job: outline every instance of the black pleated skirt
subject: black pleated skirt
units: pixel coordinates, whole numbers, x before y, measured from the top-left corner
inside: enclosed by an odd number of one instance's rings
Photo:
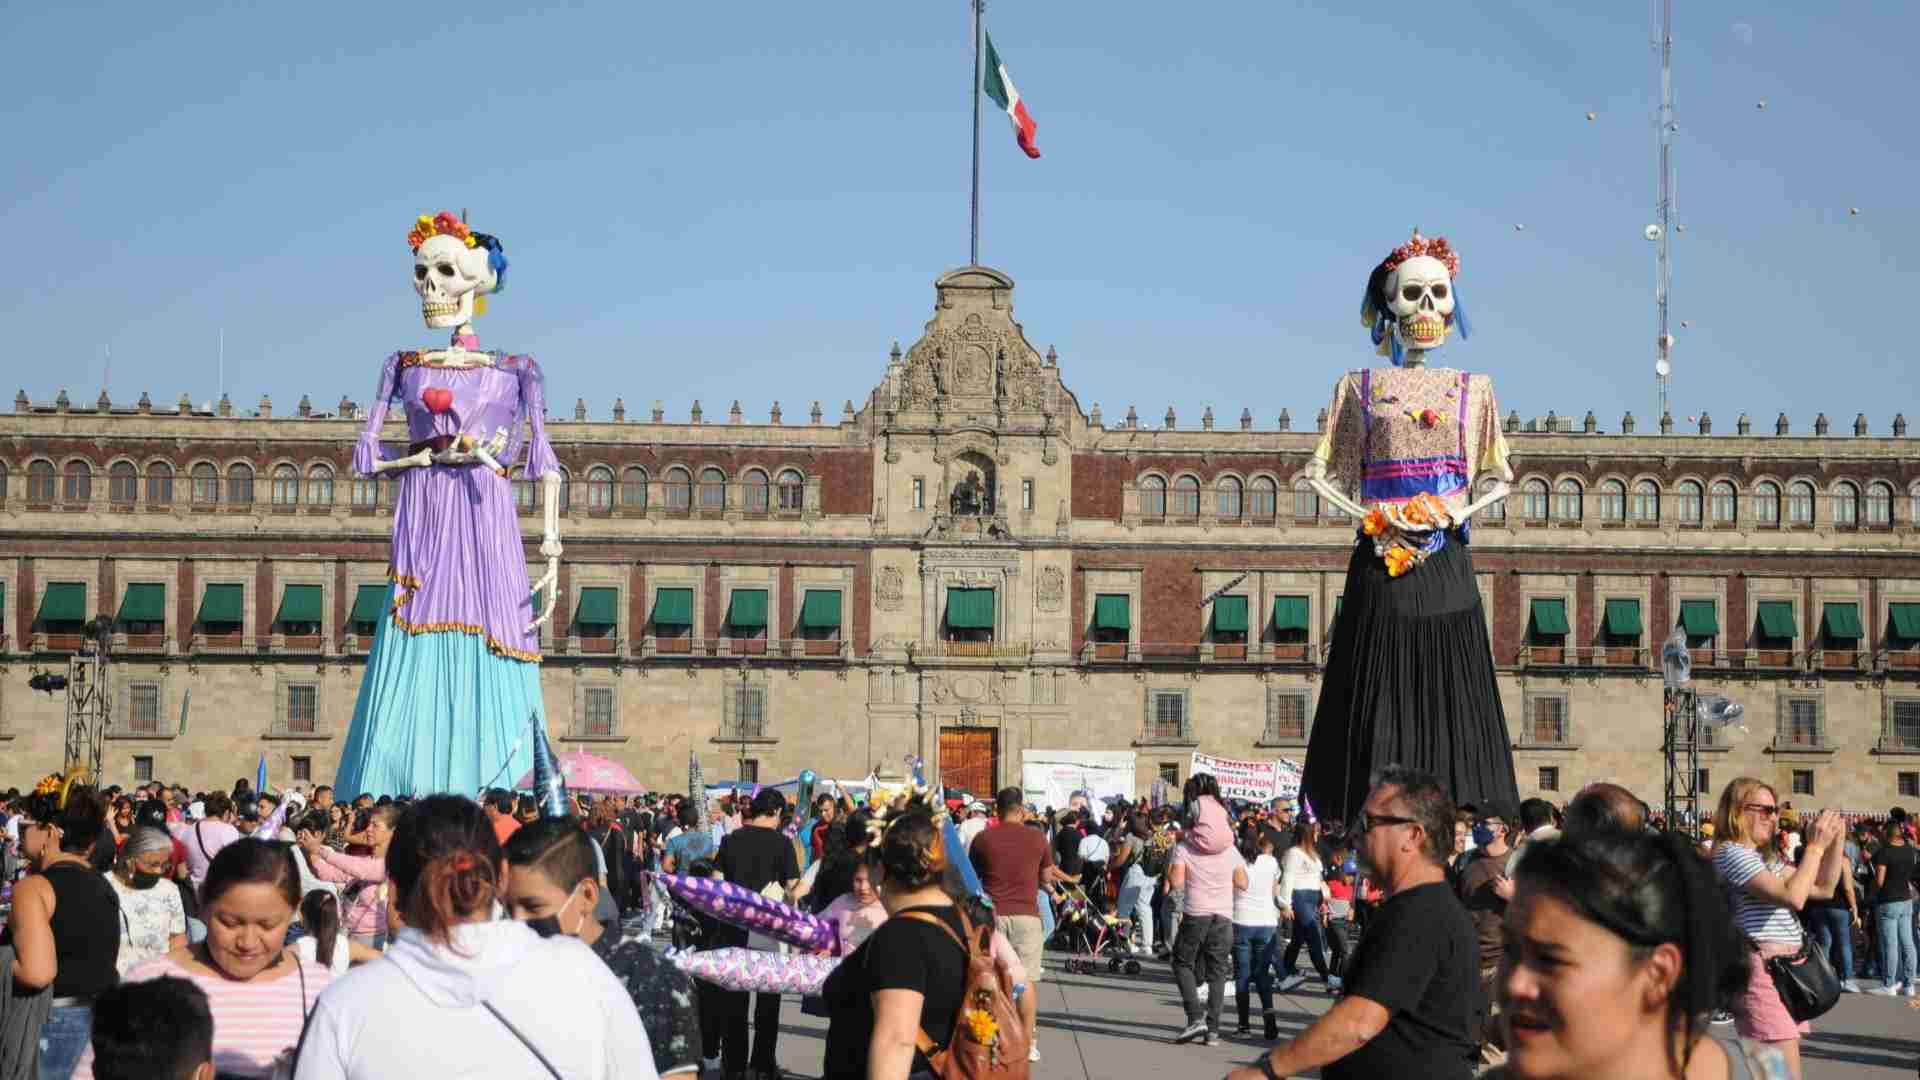
[[[1310,737],[1302,788],[1319,817],[1352,822],[1366,798],[1371,775],[1390,763],[1432,772],[1458,803],[1491,800],[1518,802],[1510,743],[1469,547],[1456,531],[1439,551],[1401,578],[1391,578],[1368,538],[1359,538],[1350,561],[1342,605]]]

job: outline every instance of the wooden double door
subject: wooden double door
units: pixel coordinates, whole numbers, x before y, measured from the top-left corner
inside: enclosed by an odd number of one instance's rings
[[[991,802],[998,776],[998,730],[993,728],[951,727],[941,729],[939,737],[939,766],[940,782],[950,791],[962,789],[977,798]]]

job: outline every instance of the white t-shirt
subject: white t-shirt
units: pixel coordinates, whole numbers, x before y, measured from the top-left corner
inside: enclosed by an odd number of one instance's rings
[[[1097,833],[1088,833],[1081,841],[1077,851],[1078,855],[1085,863],[1106,863],[1110,857],[1110,846],[1104,838]]]
[[[104,874],[119,902],[121,932],[116,964],[117,972],[123,976],[138,964],[168,954],[170,936],[187,934],[186,920],[181,893],[173,881],[161,880],[148,889],[136,889],[122,883],[115,873]]]
[[[1280,887],[1280,895],[1285,902],[1291,904],[1294,891],[1316,891],[1325,894],[1326,889],[1322,864],[1316,853],[1296,845],[1288,849],[1284,858],[1284,871]]]
[[[1274,891],[1280,868],[1273,856],[1264,853],[1247,865],[1248,889],[1235,895],[1232,920],[1235,925],[1254,927],[1269,927],[1278,925],[1278,915]]]
[[[350,966],[350,938],[343,932],[337,935],[329,968],[331,972],[336,978],[347,973]],[[310,934],[295,942],[295,948],[302,961],[312,964],[318,965],[318,939]]]

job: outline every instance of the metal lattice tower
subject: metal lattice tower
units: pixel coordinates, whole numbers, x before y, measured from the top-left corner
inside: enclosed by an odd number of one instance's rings
[[[1671,278],[1671,243],[1674,225],[1675,198],[1672,146],[1677,127],[1675,116],[1672,71],[1672,24],[1673,0],[1658,0],[1660,7],[1658,35],[1655,45],[1660,61],[1661,99],[1656,128],[1658,175],[1654,226],[1648,230],[1656,244],[1656,305],[1657,309],[1656,372],[1659,402],[1656,419],[1669,413],[1668,393],[1671,371],[1671,351],[1674,340],[1669,331],[1669,293]]]

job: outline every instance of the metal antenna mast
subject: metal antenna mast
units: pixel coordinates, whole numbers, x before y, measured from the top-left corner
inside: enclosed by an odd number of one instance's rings
[[[1659,170],[1656,207],[1656,223],[1646,231],[1657,246],[1656,266],[1657,354],[1655,369],[1659,400],[1658,417],[1665,417],[1669,411],[1668,392],[1671,373],[1671,351],[1674,340],[1669,331],[1669,293],[1671,277],[1671,242],[1674,224],[1674,187],[1672,145],[1676,131],[1672,70],[1672,26],[1673,0],[1659,0],[1661,11],[1657,49],[1660,59],[1661,81],[1661,103],[1658,115],[1656,137]]]

